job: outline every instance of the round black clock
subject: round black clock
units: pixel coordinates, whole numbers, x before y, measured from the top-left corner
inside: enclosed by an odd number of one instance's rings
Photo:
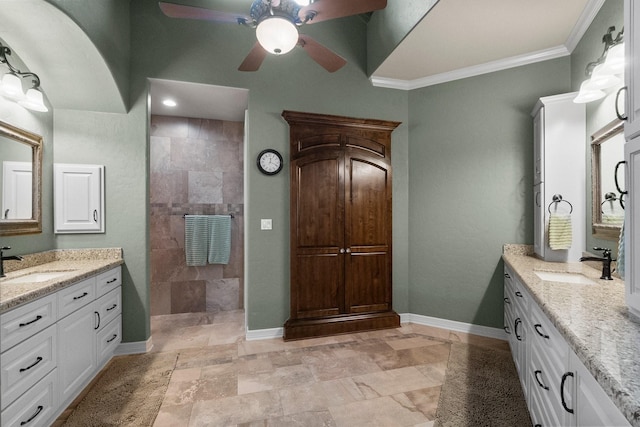
[[[258,154],[257,161],[257,167],[263,174],[268,175],[274,175],[278,173],[282,170],[283,166],[283,161],[282,157],[279,152],[273,149],[265,149]]]

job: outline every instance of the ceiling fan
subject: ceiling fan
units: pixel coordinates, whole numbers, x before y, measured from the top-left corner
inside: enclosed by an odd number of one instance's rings
[[[215,22],[234,23],[254,28],[256,32],[257,41],[238,69],[242,71],[257,71],[266,57],[268,53],[279,55],[287,53],[297,45],[303,48],[313,60],[330,72],[335,72],[347,63],[344,59],[307,35],[299,34],[297,28],[305,24],[311,24],[337,18],[366,13],[385,8],[388,0],[253,0],[248,15],[240,13],[236,14],[204,8],[160,1],[158,6],[167,17],[203,20]]]

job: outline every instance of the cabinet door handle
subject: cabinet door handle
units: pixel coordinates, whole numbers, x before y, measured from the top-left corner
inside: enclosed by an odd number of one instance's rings
[[[116,308],[117,306],[118,305],[114,303],[112,306],[106,309],[107,312],[112,310]]]
[[[94,222],[97,222],[98,220],[98,214],[97,210],[94,210],[93,212],[93,216]]]
[[[89,293],[85,292],[83,294],[79,296],[73,297],[73,300],[78,300],[87,296],[88,294]]]
[[[539,374],[543,373],[542,372],[541,370],[535,370],[534,373],[535,378],[539,386],[545,390],[549,390],[549,387],[544,385],[540,379]]]
[[[105,342],[109,343],[116,339],[117,338],[117,334],[114,334],[110,339]]]
[[[628,191],[623,191],[620,186],[619,184],[618,177],[618,171],[619,167],[623,164],[626,164],[626,161],[622,160],[624,161],[619,161],[616,165],[614,171],[614,180],[616,188],[621,195],[625,195],[628,194]]]
[[[22,327],[27,326],[38,321],[42,319],[42,317],[41,315],[37,315],[36,318],[28,322],[22,323],[19,324],[19,327]]]
[[[573,414],[574,410],[570,408],[567,407],[564,395],[564,386],[567,378],[569,377],[573,377],[575,375],[571,372],[565,372],[567,373],[563,374],[560,386],[561,403],[563,407],[568,413]]]
[[[37,408],[36,412],[27,420],[20,423],[21,426],[28,424],[36,418],[40,413],[43,409],[43,406],[41,405],[40,404]]]
[[[516,337],[518,341],[522,341],[522,339],[521,335],[518,334],[518,325],[522,323],[522,320],[519,318],[517,318],[514,323],[514,332]]]
[[[619,99],[620,95],[623,91],[627,92],[628,89],[627,86],[623,86],[617,91],[615,99],[615,108],[616,116],[621,120],[625,122],[628,118],[627,114],[623,115],[619,112]]]
[[[537,191],[535,197],[535,201],[536,207],[541,207],[540,202],[540,191]]]
[[[535,331],[543,338],[548,339],[550,338],[549,335],[545,334],[542,332],[541,331],[541,324],[535,324],[534,327]]]
[[[94,310],[94,315],[95,313],[96,317],[97,322],[95,328],[94,326],[94,330],[98,330],[100,326],[101,321],[100,314],[99,312],[95,311]]]
[[[21,372],[21,373],[31,369],[32,368],[39,364],[43,359],[42,357],[38,356],[35,362],[27,367],[25,368],[20,368],[19,372]]]

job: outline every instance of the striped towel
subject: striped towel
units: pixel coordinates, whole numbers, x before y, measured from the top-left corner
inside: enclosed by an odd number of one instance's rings
[[[625,244],[625,223],[624,218],[621,227],[618,245],[617,266],[617,270],[620,277],[624,280],[625,276],[625,262],[624,264],[625,256],[625,250],[624,252]]]
[[[549,247],[553,250],[565,250],[571,248],[572,242],[572,226],[570,214],[551,213],[549,220],[548,238],[549,242]]]
[[[204,266],[207,262],[209,239],[209,231],[208,216],[204,215],[187,215],[185,218],[185,246],[186,264],[189,266]]]
[[[230,255],[231,239],[231,217],[228,215],[214,215],[208,217],[209,233],[208,256],[208,262],[211,264],[228,264]]]

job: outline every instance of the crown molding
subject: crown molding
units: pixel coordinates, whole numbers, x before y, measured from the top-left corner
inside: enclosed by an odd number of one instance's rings
[[[570,55],[589,27],[602,6],[606,0],[590,0],[585,7],[564,44],[551,48],[539,51],[515,56],[482,64],[412,80],[405,80],[381,77],[371,76],[370,80],[373,86],[387,88],[403,90],[412,90],[461,79],[499,71]]]

